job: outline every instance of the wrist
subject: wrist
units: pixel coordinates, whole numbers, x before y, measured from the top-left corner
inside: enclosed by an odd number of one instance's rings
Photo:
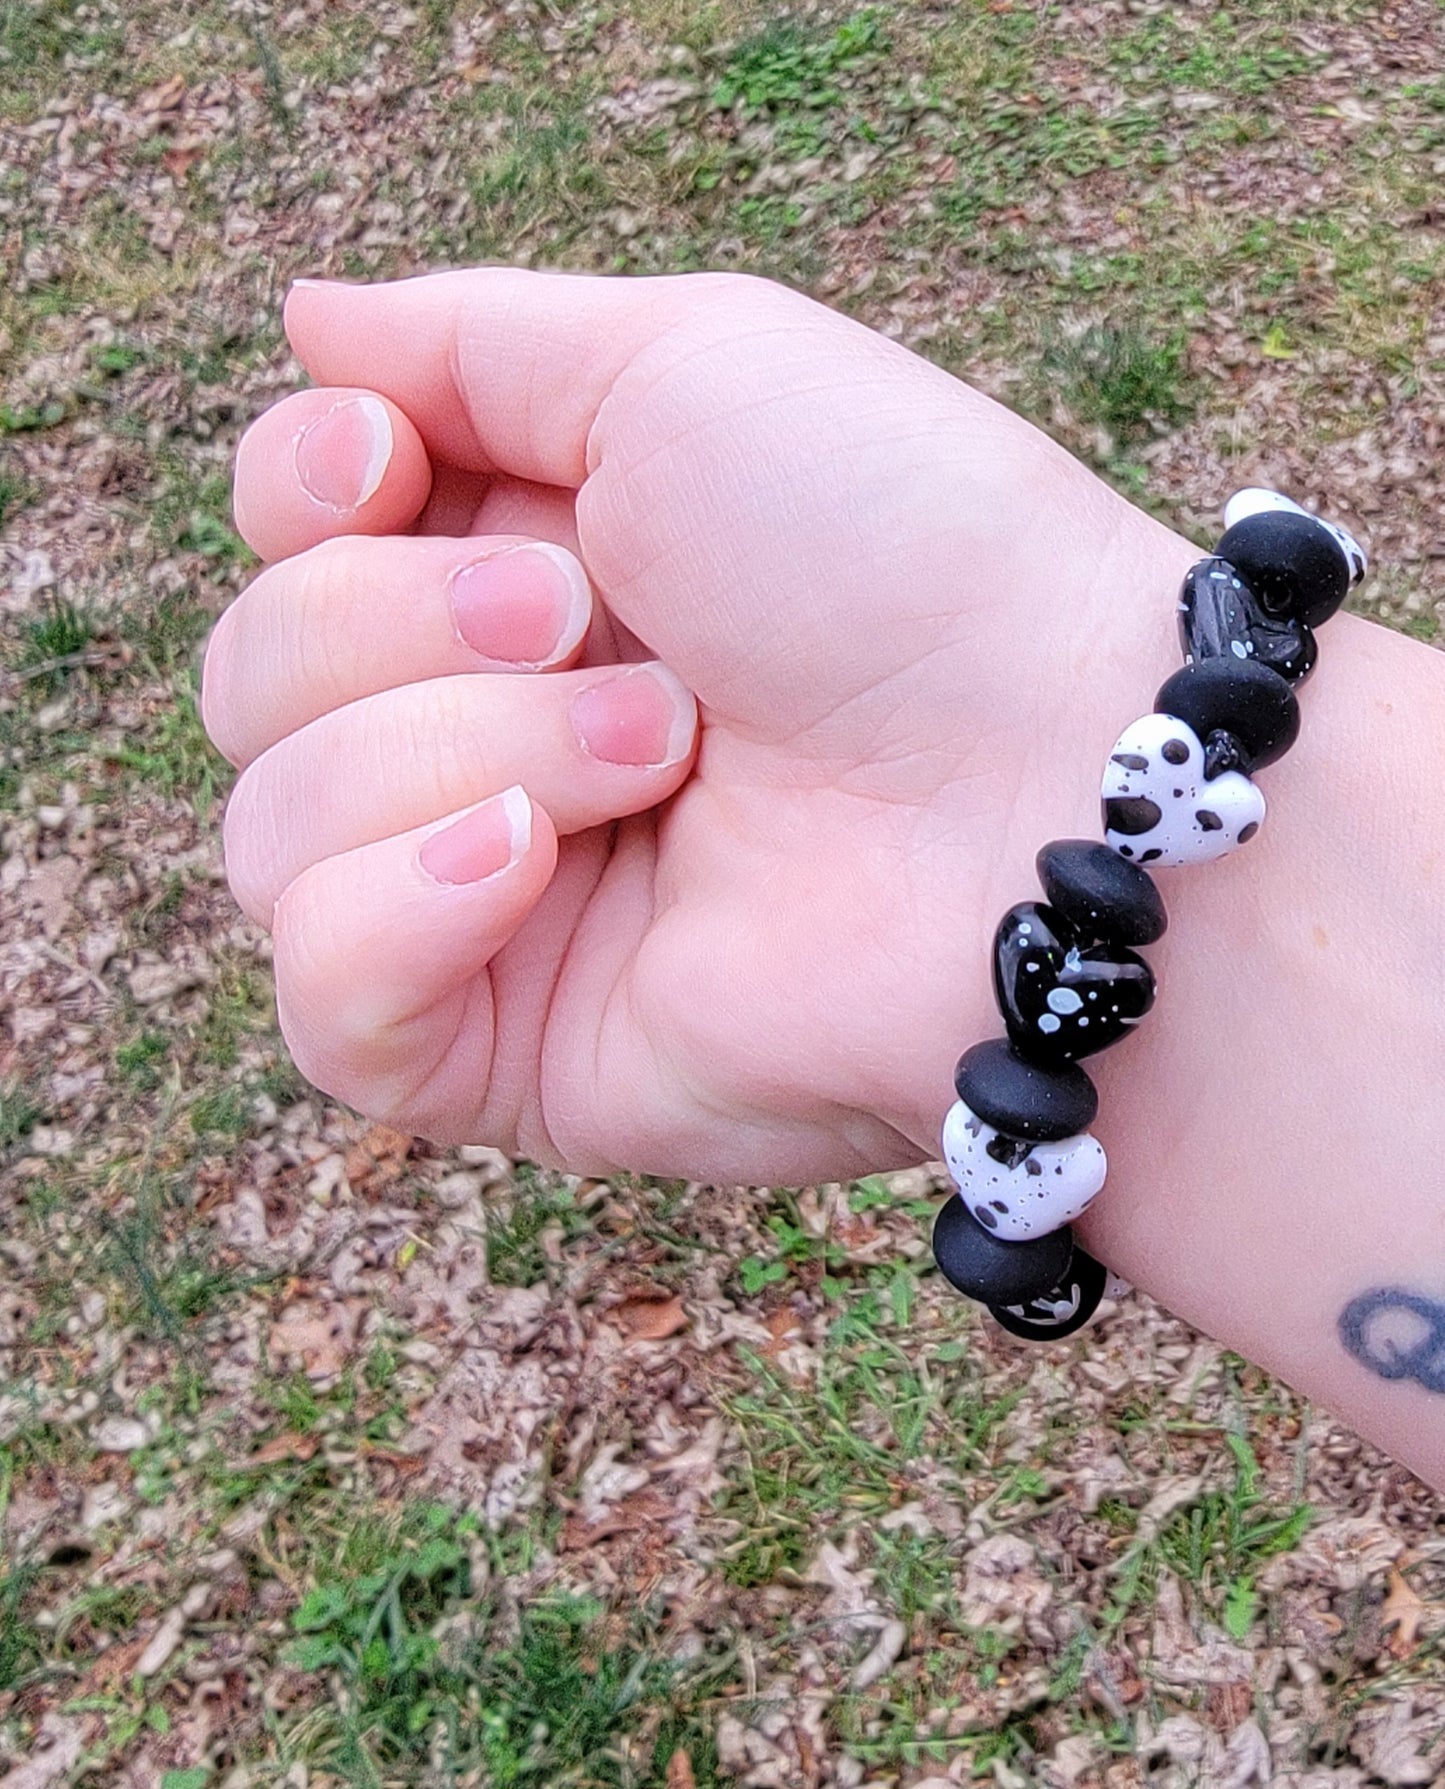
[[[1304,697],[1300,744],[1258,778],[1270,808],[1258,840],[1205,867],[1156,871],[1171,925],[1147,954],[1158,981],[1158,1002],[1136,1035],[1085,1061],[1101,1106],[1090,1129],[1109,1153],[1108,1185],[1076,1225],[1083,1246],[1178,1313],[1352,1418],[1361,1429],[1430,1475],[1445,1472],[1435,1375],[1386,1371],[1349,1340],[1349,1313],[1376,1307],[1389,1288],[1393,1318],[1445,1306],[1438,1163],[1445,1015],[1440,968],[1445,956],[1445,800],[1432,741],[1445,740],[1445,656],[1355,617],[1339,618]],[[1079,648],[1058,653],[1057,726],[1027,760],[984,881],[986,907],[972,927],[970,1025],[952,1034],[959,1048],[1003,1030],[988,998],[987,942],[998,915],[1032,891],[1034,849],[1048,837],[1099,837],[1099,774],[1114,741],[1178,663],[1175,596],[1196,549],[1142,519],[1121,529],[1076,623]],[[937,1125],[950,1101],[941,1075],[925,1109]]]

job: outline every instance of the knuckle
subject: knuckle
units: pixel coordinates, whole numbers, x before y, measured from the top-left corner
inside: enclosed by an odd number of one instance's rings
[[[363,738],[357,756],[383,776],[388,766],[405,765],[410,808],[416,815],[449,813],[492,787],[498,749],[476,684],[481,681],[465,677],[443,677],[396,692],[387,692],[357,705],[363,710]]]
[[[312,692],[311,708],[323,709],[347,692],[349,659],[343,654],[342,644],[352,633],[343,616],[365,573],[365,543],[354,537],[339,537],[316,544],[287,563],[285,584],[273,591],[272,625],[279,660],[286,664],[296,685]]]
[[[234,663],[233,640],[237,604],[220,615],[207,640],[202,659],[199,698],[199,711],[203,727],[216,749],[234,766],[241,769],[244,759],[232,722],[232,691]]]
[[[409,1109],[411,1074],[398,1068],[397,1019],[381,982],[358,972],[358,961],[369,954],[337,914],[329,878],[321,868],[301,873],[276,899],[273,929],[273,956],[278,1022],[295,1064],[313,1085],[381,1121],[403,1123]]]
[[[222,819],[222,847],[228,884],[238,905],[249,918],[270,929],[273,922],[274,903],[265,869],[268,854],[266,841],[270,828],[255,766],[243,771],[231,791]]]
[[[310,1082],[335,1097],[351,1097],[356,1079],[352,1060],[355,1027],[348,1020],[347,1002],[337,998],[340,965],[334,927],[327,923],[316,896],[313,877],[304,873],[277,896],[273,912],[272,946],[278,1022],[295,1064]]]

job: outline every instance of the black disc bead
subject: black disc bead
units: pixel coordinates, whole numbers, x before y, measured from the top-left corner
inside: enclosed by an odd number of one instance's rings
[[[1202,741],[1216,731],[1229,732],[1247,754],[1250,771],[1272,763],[1284,755],[1297,740],[1300,724],[1299,704],[1291,685],[1276,672],[1254,662],[1214,658],[1185,666],[1167,680],[1155,696],[1155,710],[1185,722]]]
[[[1233,565],[1267,611],[1278,616],[1289,616],[1316,628],[1336,613],[1349,591],[1352,571],[1350,559],[1338,537],[1315,517],[1286,510],[1270,510],[1248,515],[1226,531],[1217,545],[1216,554]]]
[[[991,1302],[987,1308],[1002,1328],[1021,1338],[1045,1343],[1063,1339],[1081,1329],[1093,1316],[1102,1302],[1108,1282],[1108,1271],[1076,1242],[1067,1272],[1053,1288],[1028,1302]]]
[[[1149,1012],[1155,996],[1154,976],[1145,960],[1122,946],[1082,944],[1060,912],[1044,903],[1026,902],[1007,911],[994,938],[993,969],[995,993],[1013,1048],[1032,1063],[1054,1066],[1102,1051],[1123,1036]]]
[[[1048,1066],[1024,1060],[1004,1038],[979,1042],[964,1053],[955,1069],[955,1086],[959,1099],[987,1124],[1013,1138],[1034,1142],[1058,1141],[1086,1129],[1098,1113],[1098,1094],[1085,1072],[1070,1062]]]
[[[1213,556],[1197,562],[1184,576],[1179,603],[1180,642],[1186,660],[1197,662],[1216,659],[1253,662],[1264,665],[1294,684],[1303,681],[1314,667],[1318,650],[1313,632],[1305,622],[1292,615],[1270,615],[1232,565],[1221,557]]]
[[[1111,846],[1098,841],[1069,839],[1049,842],[1037,854],[1036,869],[1047,900],[1086,942],[1103,942],[1136,947],[1156,942],[1166,931],[1167,915],[1162,898],[1147,871],[1120,856]]]
[[[1000,1240],[977,1222],[956,1194],[947,1200],[935,1218],[932,1239],[933,1254],[943,1275],[955,1289],[971,1299],[990,1305],[1024,1304],[1060,1285],[1068,1274],[1074,1245],[1071,1230],[1066,1226],[1038,1238],[1013,1243]]]

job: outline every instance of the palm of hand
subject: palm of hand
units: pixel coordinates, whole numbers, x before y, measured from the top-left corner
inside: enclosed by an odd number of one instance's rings
[[[538,475],[571,458],[576,547],[615,624],[620,657],[656,655],[697,694],[703,723],[695,772],[665,807],[563,838],[555,877],[533,912],[487,967],[492,1074],[473,1074],[475,989],[455,990],[454,1060],[427,1084],[475,1091],[434,1110],[389,1115],[435,1134],[483,1139],[587,1171],[619,1166],[719,1180],[804,1181],[852,1175],[927,1156],[957,1049],[988,1029],[985,947],[997,909],[1027,892],[1028,861],[1044,837],[1090,824],[1101,746],[1097,719],[1139,678],[1117,585],[1167,538],[1021,421],[891,343],[778,287],[711,278],[625,284],[672,288],[676,300],[613,370],[581,433],[543,371],[526,382],[528,448],[508,467],[493,447],[480,485],[468,483],[469,448],[447,464],[456,422],[426,416],[404,368],[380,387],[411,413],[456,507],[471,505],[476,527],[496,527],[499,508],[524,516]],[[302,320],[301,353],[330,380],[369,384],[355,352],[315,346]],[[451,352],[462,409],[483,413],[486,386],[469,391],[466,356]],[[611,656],[598,627],[592,655]]]

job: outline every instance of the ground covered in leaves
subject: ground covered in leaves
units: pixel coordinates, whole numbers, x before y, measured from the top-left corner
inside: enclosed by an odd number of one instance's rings
[[[1003,1789],[1425,1786],[1445,1773],[1445,1540],[1432,1496],[1267,1378],[1137,1299],[1075,1345],[1028,1352],[939,1290],[920,1237],[943,1183],[926,1173],[794,1191],[562,1180],[480,1148],[442,1154],[330,1106],[295,1077],[274,1034],[265,939],[236,915],[222,883],[215,821],[226,780],[195,719],[198,642],[249,569],[228,517],[228,466],[239,429],[295,378],[277,329],[278,298],[297,274],[381,275],[483,258],[626,272],[741,267],[797,283],[1027,410],[1126,490],[1204,539],[1220,490],[1275,483],[1355,526],[1379,559],[1365,608],[1430,640],[1445,608],[1445,16],[1431,0],[1215,5],[1025,0],[774,13],[748,0],[515,0],[492,9],[417,0],[0,1],[0,1265],[0,1786],[406,1785],[935,1789],[990,1777]]]

